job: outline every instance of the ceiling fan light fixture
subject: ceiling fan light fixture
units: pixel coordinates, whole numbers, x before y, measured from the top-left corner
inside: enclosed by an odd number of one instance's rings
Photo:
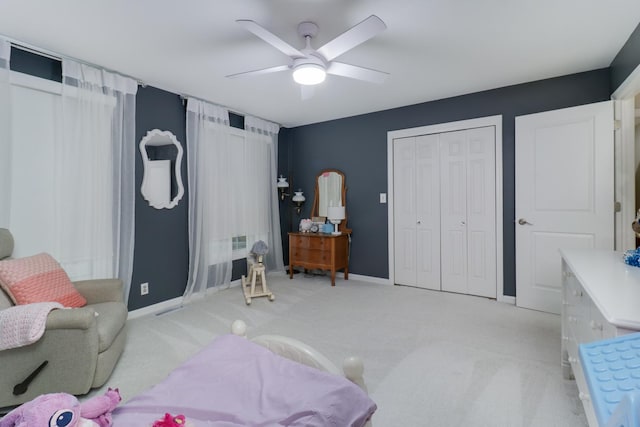
[[[306,64],[301,64],[295,67],[293,71],[293,78],[296,83],[303,85],[314,85],[322,83],[326,77],[326,73],[325,69],[321,65],[310,63],[304,63]]]

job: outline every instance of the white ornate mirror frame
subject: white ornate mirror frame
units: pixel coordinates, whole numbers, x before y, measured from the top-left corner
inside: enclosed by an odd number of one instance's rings
[[[143,162],[143,178],[141,188],[141,193],[151,206],[157,209],[161,209],[165,208],[170,209],[176,206],[183,196],[184,190],[181,175],[181,165],[183,154],[183,149],[181,144],[172,132],[154,129],[149,131],[141,140],[139,146]],[[177,153],[174,164],[174,172],[177,192],[173,198],[171,198],[171,187],[170,164],[171,160],[150,160],[146,147],[158,147],[167,145],[174,145],[177,149]]]

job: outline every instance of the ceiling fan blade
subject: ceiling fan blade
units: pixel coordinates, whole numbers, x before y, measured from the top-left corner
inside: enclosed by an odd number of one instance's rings
[[[328,68],[327,73],[366,81],[374,83],[383,83],[389,74],[385,72],[352,65],[338,62],[332,62]]]
[[[252,20],[236,20],[236,22],[244,28],[263,40],[270,44],[285,54],[291,57],[304,57],[304,54],[280,38],[264,28]]]
[[[280,66],[270,67],[268,68],[250,71],[232,74],[225,77],[230,78],[235,78],[248,76],[252,76],[270,73],[289,70],[291,68],[287,65],[282,65]]]
[[[317,50],[325,59],[326,61],[330,61],[346,52],[347,51],[368,40],[386,29],[386,24],[380,18],[375,15],[371,15],[363,21],[343,33]]]

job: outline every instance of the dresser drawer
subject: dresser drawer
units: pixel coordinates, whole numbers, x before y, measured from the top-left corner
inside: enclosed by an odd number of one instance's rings
[[[316,237],[296,236],[292,236],[290,239],[293,248],[298,248],[315,249],[324,250],[330,248],[330,243],[325,239]]]
[[[347,234],[335,235],[295,232],[297,233],[289,233],[289,267],[302,267],[306,269],[312,269],[329,270],[331,273],[331,285],[335,287],[335,277],[338,270],[344,270],[344,279],[348,281],[349,243],[351,237]],[[293,268],[290,268],[290,278],[293,278]]]
[[[291,255],[292,262],[296,263],[300,263],[301,265],[306,264],[317,266],[316,268],[331,267],[331,254],[327,251],[317,249],[297,248],[293,248]]]
[[[587,319],[588,315],[588,307],[590,300],[580,284],[570,272],[565,272],[564,285],[564,315],[566,318],[567,324],[579,337],[580,333],[579,328],[583,326]]]

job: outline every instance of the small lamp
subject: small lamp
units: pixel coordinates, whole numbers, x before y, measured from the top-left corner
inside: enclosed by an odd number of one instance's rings
[[[277,187],[280,193],[280,198],[283,202],[284,201],[285,197],[290,195],[286,193],[286,189],[289,187],[289,183],[288,183],[286,178],[281,175],[280,175],[279,179],[278,177]]]
[[[327,216],[329,220],[334,226],[334,230],[331,235],[338,235],[343,234],[338,230],[338,226],[342,220],[344,220],[346,216],[345,207],[343,206],[329,206],[327,209]]]
[[[300,190],[293,192],[295,193],[293,197],[292,198],[293,203],[296,205],[296,212],[299,216],[301,212],[301,208],[306,199],[301,189],[298,189]]]

